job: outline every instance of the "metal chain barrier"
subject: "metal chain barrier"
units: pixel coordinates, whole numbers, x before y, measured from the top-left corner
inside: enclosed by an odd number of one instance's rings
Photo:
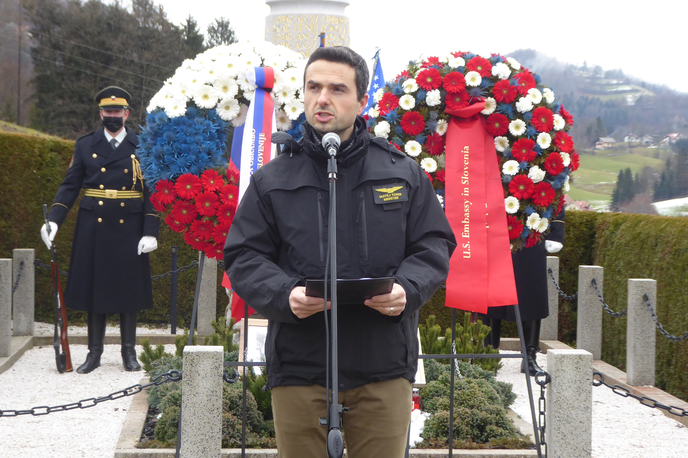
[[[559,294],[562,299],[569,301],[576,299],[578,295],[579,294],[575,293],[571,295],[566,295],[560,287],[557,282],[553,274],[553,270],[550,268],[548,268],[548,273]]]
[[[595,290],[603,306],[605,311],[609,314],[614,317],[623,317],[627,315],[628,311],[624,310],[620,312],[616,312],[612,311],[610,307],[606,304],[600,292],[596,283],[596,279],[594,278],[590,281]]]
[[[23,259],[20,262],[17,278],[14,284],[12,290],[13,295],[14,293],[18,287],[21,278],[23,273],[24,265],[25,263]]]
[[[658,319],[647,294],[644,294],[643,297],[644,302],[651,314],[652,318],[655,323],[657,328],[663,336],[664,335],[667,339],[676,342],[683,341],[688,338],[688,330],[681,336],[675,336],[671,335],[665,330],[663,326],[658,320]]]
[[[660,403],[646,396],[637,396],[624,387],[617,385],[612,386],[606,383],[603,374],[597,371],[593,371],[593,379],[592,383],[595,387],[603,385],[611,389],[615,393],[623,397],[629,397],[635,399],[645,406],[664,410],[674,415],[681,417],[681,416],[688,417],[688,410],[674,406],[668,406]]]
[[[463,379],[463,377],[460,371],[459,362],[458,358],[453,358],[456,373],[459,379]],[[452,351],[455,356],[457,353],[455,342],[452,342]]]
[[[198,261],[193,260],[189,265],[181,267],[179,269],[155,276],[151,276],[151,280],[153,281],[161,279],[170,276],[174,273],[181,273],[194,267],[198,267]],[[51,270],[51,266],[44,263],[39,259],[37,259],[33,262],[35,266],[43,268],[47,270]],[[68,275],[68,271],[60,271],[62,276],[67,277]],[[23,260],[22,263],[23,266]]]
[[[84,399],[78,402],[68,404],[49,407],[45,406],[34,407],[27,410],[0,410],[0,417],[14,417],[22,415],[30,415],[37,416],[46,415],[50,413],[59,412],[77,409],[84,409],[92,407],[102,402],[109,401],[136,394],[153,385],[158,386],[168,382],[178,381],[182,379],[182,372],[173,370],[157,377],[149,383],[144,385],[139,384],[131,386],[122,390],[114,392],[109,395],[101,397]]]
[[[545,437],[546,429],[546,400],[545,395],[546,385],[551,382],[551,376],[545,371],[540,371],[535,374],[535,382],[540,386],[541,390],[540,397],[538,401],[539,416],[538,417],[538,429],[540,433],[539,441],[542,449],[544,449],[544,455],[546,458],[547,453]]]

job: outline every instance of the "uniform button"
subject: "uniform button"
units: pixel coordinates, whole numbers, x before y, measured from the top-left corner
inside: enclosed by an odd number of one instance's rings
[[[102,218],[98,218],[98,221],[99,223],[102,222]]]
[[[124,169],[124,172],[125,174],[128,173],[128,169]]]
[[[101,184],[99,187],[100,189],[104,189],[104,185]]]
[[[103,201],[99,201],[98,204],[102,206],[103,205]]]
[[[101,168],[101,172],[105,172],[107,170],[104,168],[105,167]]]
[[[135,155],[133,154],[132,153],[131,158],[135,158]]]
[[[119,219],[121,220],[119,221],[121,224],[125,222],[124,221],[123,219]]]
[[[126,189],[126,187],[123,186],[122,189],[124,192]]]
[[[121,207],[124,207],[125,205],[125,203],[123,202],[121,202]]]
[[[95,158],[97,158],[97,154],[95,153],[93,153],[92,157]]]

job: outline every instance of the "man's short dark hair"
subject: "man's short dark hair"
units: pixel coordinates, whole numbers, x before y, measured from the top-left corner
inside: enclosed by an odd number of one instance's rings
[[[304,73],[304,86],[305,84],[305,74],[309,65],[313,62],[319,60],[325,60],[331,62],[347,64],[355,69],[355,80],[357,93],[357,97],[359,101],[363,98],[367,91],[367,87],[369,78],[369,73],[367,65],[364,59],[358,54],[350,48],[341,46],[334,47],[318,47],[309,57]]]

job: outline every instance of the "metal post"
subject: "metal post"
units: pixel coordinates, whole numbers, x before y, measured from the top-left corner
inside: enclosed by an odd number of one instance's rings
[[[171,250],[171,318],[171,334],[176,334],[177,320],[177,252],[177,247],[172,245]]]

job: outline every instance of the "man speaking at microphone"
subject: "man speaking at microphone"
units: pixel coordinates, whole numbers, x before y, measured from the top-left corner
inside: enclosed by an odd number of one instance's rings
[[[307,63],[304,76],[304,100],[306,120],[301,141],[287,143],[282,154],[254,173],[235,216],[224,249],[224,262],[234,290],[253,308],[269,320],[266,347],[268,386],[271,390],[278,450],[281,458],[324,457],[327,430],[318,420],[326,415],[326,313],[323,299],[305,295],[305,279],[323,279],[327,262],[329,198],[328,153],[322,145],[322,136],[331,132],[338,135],[336,198],[337,279],[393,277],[395,281],[390,293],[376,296],[356,304],[338,305],[338,333],[339,401],[347,410],[343,415],[343,433],[349,458],[404,457],[412,406],[412,384],[417,368],[418,346],[414,315],[445,280],[456,241],[431,184],[419,165],[383,139],[370,136],[361,114],[367,103],[368,66],[362,57],[345,46],[316,48]]]

